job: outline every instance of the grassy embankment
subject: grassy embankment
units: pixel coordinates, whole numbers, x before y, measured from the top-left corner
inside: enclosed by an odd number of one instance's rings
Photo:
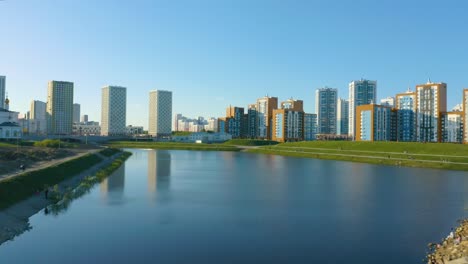
[[[124,141],[110,141],[106,145],[113,148],[132,148],[155,149],[159,149],[182,150],[192,150],[215,151],[239,151],[240,149],[234,146],[227,145],[221,144],[200,144],[190,143],[168,142],[146,142]]]
[[[222,144],[226,145],[230,145],[245,146],[258,146],[275,145],[279,143],[280,142],[274,141],[264,140],[244,139],[232,139]]]
[[[75,189],[62,192],[58,191],[58,188],[54,188],[51,194],[51,197],[56,203],[49,207],[52,213],[57,214],[64,210],[66,210],[72,201],[84,195],[89,192],[94,185],[101,182],[108,177],[120,167],[132,154],[129,152],[123,152],[120,156],[113,160],[112,163],[105,167],[100,170],[94,175],[85,177]],[[100,152],[102,154],[106,156],[112,156],[121,151],[114,149],[107,149]]]
[[[455,170],[468,170],[468,146],[457,144],[429,143],[377,142],[361,142],[339,141],[312,141],[310,142],[304,142],[284,143],[273,146],[265,146],[249,150],[249,152],[256,153],[273,154],[289,156],[326,159],[388,165],[406,166],[413,167],[422,167]]]
[[[79,158],[54,166],[39,170],[25,173],[17,176],[8,178],[0,181],[0,209],[6,208],[33,195],[38,191],[42,191],[47,186],[51,186],[61,182],[70,178],[101,162],[101,158],[95,154],[89,154]]]

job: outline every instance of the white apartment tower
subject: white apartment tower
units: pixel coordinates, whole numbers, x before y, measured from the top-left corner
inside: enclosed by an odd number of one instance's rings
[[[170,91],[159,90],[149,91],[149,128],[148,133],[152,136],[157,137],[170,135],[172,131],[171,129],[172,117],[172,92]]]
[[[4,105],[5,99],[6,81],[6,77],[4,76],[0,76],[0,109],[5,108],[5,103]]]
[[[45,120],[46,120],[46,105],[48,105],[44,102],[36,100],[32,100],[34,101],[31,101],[30,112],[30,119]]]
[[[55,134],[68,135],[72,133],[73,110],[74,82],[56,81],[49,81],[48,86],[48,94],[46,110],[47,126],[47,130],[49,134]]]
[[[362,80],[352,81],[349,85],[349,110],[348,135],[354,139],[356,132],[356,128],[355,124],[356,120],[356,108],[357,106],[376,103],[377,87],[377,82],[375,81],[360,79]]]
[[[101,135],[103,136],[124,135],[126,131],[126,88],[118,86],[107,86],[102,88],[101,130]]]

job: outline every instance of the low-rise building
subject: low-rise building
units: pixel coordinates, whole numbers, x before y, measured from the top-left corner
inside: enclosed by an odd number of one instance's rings
[[[193,133],[189,135],[183,136],[174,136],[172,137],[172,141],[176,142],[193,143],[215,143],[224,142],[233,138],[232,137],[231,135],[226,133],[214,133],[200,132],[196,132],[198,133]]]
[[[88,122],[77,123],[73,124],[73,134],[76,135],[101,135],[101,127],[99,124],[99,122],[88,121]]]

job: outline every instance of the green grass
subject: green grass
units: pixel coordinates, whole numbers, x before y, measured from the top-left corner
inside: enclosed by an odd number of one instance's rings
[[[279,143],[280,142],[274,141],[264,140],[246,139],[233,139],[228,141],[227,141],[223,144],[227,145],[231,145],[248,146],[256,146],[275,145]]]
[[[54,166],[40,170],[26,173],[17,176],[2,180],[0,180],[0,209],[8,207],[33,195],[38,191],[42,191],[45,186],[51,186],[61,182],[97,164],[103,160],[95,154],[89,154],[79,158]]]
[[[101,182],[108,177],[120,167],[132,154],[129,152],[122,152],[122,154],[114,160],[113,159],[112,163],[98,171],[95,175],[91,176],[85,177],[76,188],[72,190],[68,190],[63,193],[59,192],[57,187],[51,194],[51,197],[57,202],[50,207],[51,212],[56,215],[64,210],[68,208],[72,201],[84,195],[89,192],[94,185]]]
[[[110,157],[122,151],[118,150],[120,149],[112,148],[108,148],[101,150],[99,153],[102,155],[107,156],[105,157]]]
[[[250,150],[248,152],[290,156],[325,159],[358,162],[376,164],[431,168],[455,170],[468,170],[468,146],[457,144],[427,143],[372,142],[327,141],[315,141],[311,142],[303,142],[285,143],[274,146],[265,146],[258,149]],[[454,164],[449,162],[465,163],[463,164]]]
[[[192,134],[192,132],[178,131],[172,132],[172,135],[175,136],[187,136]]]
[[[141,142],[119,141],[114,141],[112,142],[108,142],[106,145],[113,148],[136,148],[159,149],[184,150],[192,150],[215,151],[239,151],[240,149],[234,146],[225,145],[221,144],[200,144],[190,143],[168,142]]]
[[[54,139],[45,139],[47,140],[37,141],[39,142],[34,142],[34,146],[37,147],[57,148],[61,147],[62,148],[74,148],[78,145],[76,144],[75,144],[64,142],[60,140]]]
[[[0,148],[10,148],[17,147],[17,142],[15,141],[0,141]],[[34,142],[32,141],[23,141],[21,140],[18,142],[20,146],[33,146]]]

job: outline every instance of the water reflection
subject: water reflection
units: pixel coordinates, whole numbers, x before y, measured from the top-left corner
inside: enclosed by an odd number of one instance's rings
[[[123,202],[125,183],[125,163],[120,167],[110,176],[103,180],[100,184],[100,189],[102,200],[110,204],[120,204]]]
[[[171,166],[171,155],[169,151],[163,150],[149,150],[148,153],[148,191],[153,198],[157,191],[166,190],[168,189],[170,184]]]

